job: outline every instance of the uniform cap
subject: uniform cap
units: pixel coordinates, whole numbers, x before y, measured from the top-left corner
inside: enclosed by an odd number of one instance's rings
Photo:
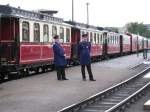
[[[85,36],[85,38],[89,35],[87,34],[83,34],[82,37],[84,38]]]
[[[59,37],[60,36],[56,35],[52,38],[54,39],[58,39]]]

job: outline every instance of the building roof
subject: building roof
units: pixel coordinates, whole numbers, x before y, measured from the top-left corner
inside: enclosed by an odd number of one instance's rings
[[[37,10],[41,13],[47,14],[53,16],[53,14],[55,14],[59,12],[54,10],[41,9],[39,10]]]
[[[144,24],[144,26],[150,30],[150,24]]]
[[[101,27],[97,27],[95,26],[82,23],[71,21],[65,21],[66,23],[72,25],[77,28],[88,28],[98,30],[103,30],[103,28]]]

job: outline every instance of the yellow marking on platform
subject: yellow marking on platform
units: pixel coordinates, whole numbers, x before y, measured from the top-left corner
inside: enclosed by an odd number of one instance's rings
[[[150,78],[150,73],[148,73],[143,77],[146,78]]]
[[[144,110],[150,110],[150,100],[148,100],[144,105]]]

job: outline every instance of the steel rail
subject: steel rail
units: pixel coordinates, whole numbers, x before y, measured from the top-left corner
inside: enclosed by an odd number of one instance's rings
[[[129,105],[137,100],[138,100],[138,97],[139,99],[142,95],[143,93],[144,95],[144,90],[148,90],[150,87],[150,82],[143,87],[137,91],[127,98],[125,99],[124,100],[113,107],[106,111],[104,112],[114,112],[119,110],[120,111],[126,110],[125,109],[125,107],[129,107]]]
[[[147,68],[139,73],[128,79],[124,81],[109,88],[90,97],[78,103],[71,105],[60,110],[57,112],[78,112],[86,107],[99,101],[105,98],[115,92],[119,90],[123,87],[124,87],[129,83],[139,78],[147,73],[150,69],[150,67]],[[120,108],[120,106],[121,106],[125,103],[123,102],[127,102],[130,98],[131,97],[131,98],[135,96],[133,95],[122,101],[105,112],[113,112],[116,108]],[[140,93],[140,90],[145,90],[143,89],[149,87],[149,84],[146,85],[136,93]]]

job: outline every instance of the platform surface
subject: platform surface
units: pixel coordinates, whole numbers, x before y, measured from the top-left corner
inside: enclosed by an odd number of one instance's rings
[[[136,66],[144,61],[142,56],[137,57],[137,55],[129,55],[131,56],[126,56],[115,59],[94,63],[92,65],[92,69],[94,76],[96,80],[95,82],[92,82],[88,80],[86,81],[82,81],[80,66],[73,67],[66,69],[66,75],[69,80],[67,81],[60,81],[56,80],[56,73],[55,71],[29,77],[11,81],[4,83],[0,85],[0,112],[56,112],[61,109],[65,107],[81,101],[101,91],[106,89],[111,86],[116,84],[138,73],[144,69],[144,67]]]

